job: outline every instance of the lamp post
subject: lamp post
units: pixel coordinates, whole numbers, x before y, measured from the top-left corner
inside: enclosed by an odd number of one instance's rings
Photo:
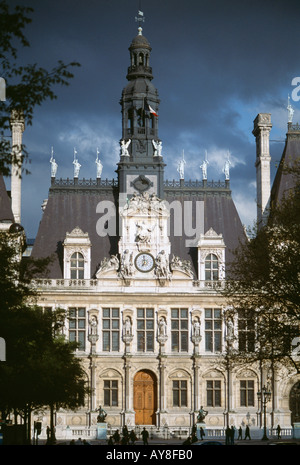
[[[266,404],[270,401],[271,397],[271,392],[269,388],[265,386],[260,390],[262,391],[257,392],[258,401],[260,401],[263,408],[264,422],[263,430],[264,429],[262,440],[268,440],[267,434],[266,431]]]

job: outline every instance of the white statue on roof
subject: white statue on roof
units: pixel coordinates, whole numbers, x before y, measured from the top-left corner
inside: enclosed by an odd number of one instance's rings
[[[79,173],[81,166],[78,161],[77,156],[77,152],[75,148],[74,151],[74,158],[73,162],[74,168],[74,178],[78,178],[79,174]]]
[[[183,152],[183,156],[181,160],[179,161],[177,170],[179,173],[180,179],[184,179],[184,169],[186,162],[184,158],[184,150]]]
[[[200,166],[201,170],[202,168],[202,178],[203,180],[207,180],[207,166],[209,163],[207,157],[207,151],[205,151],[205,159],[201,165]]]
[[[225,175],[225,179],[228,180],[230,179],[230,174],[229,174],[231,162],[230,161],[230,153],[228,152],[227,160],[225,162],[224,169],[223,167],[223,172]]]
[[[294,110],[290,103],[290,97],[288,94],[288,104],[287,108],[288,112],[288,122],[291,123],[292,123],[294,112]]]
[[[55,177],[56,175],[58,165],[57,164],[54,158],[53,157],[53,148],[52,146],[51,152],[51,156],[50,160],[51,166],[51,177]]]
[[[97,157],[95,162],[97,166],[97,178],[101,178],[103,167],[103,166],[100,159],[98,157],[99,153],[100,153],[98,149],[97,150]]]

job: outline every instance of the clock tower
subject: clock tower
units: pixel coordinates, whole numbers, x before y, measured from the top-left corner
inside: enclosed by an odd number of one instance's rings
[[[156,194],[159,198],[163,198],[163,184],[164,168],[162,143],[158,135],[158,113],[159,101],[158,92],[152,82],[153,78],[150,62],[151,47],[147,39],[143,36],[141,27],[139,27],[137,36],[133,39],[129,48],[130,56],[130,63],[127,74],[128,84],[123,90],[120,102],[122,109],[122,137],[120,141],[120,159],[117,170],[119,183],[119,194],[124,194],[129,198],[134,194],[142,194],[146,192],[151,195]]]

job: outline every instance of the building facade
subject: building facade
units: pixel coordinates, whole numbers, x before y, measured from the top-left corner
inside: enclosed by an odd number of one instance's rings
[[[228,425],[238,427],[249,423],[254,429],[262,426],[262,410],[256,395],[268,379],[272,379],[272,398],[268,406],[267,425],[290,428],[296,417],[293,394],[300,378],[270,372],[268,366],[238,367],[228,370],[222,357],[231,334],[222,317],[226,304],[222,292],[233,251],[246,236],[231,195],[229,172],[222,182],[208,182],[205,160],[201,180],[187,181],[184,176],[184,164],[179,168],[180,180],[171,182],[165,180],[164,152],[158,126],[159,99],[150,64],[151,46],[139,27],[138,34],[131,42],[127,82],[121,95],[122,129],[116,179],[104,181],[100,164],[95,180],[80,179],[78,167],[74,166],[74,179],[57,179],[54,163],[49,194],[32,252],[33,257],[53,257],[48,275],[39,277],[34,284],[39,292],[39,305],[47,309],[63,308],[69,313],[63,331],[68,338],[81,344],[76,354],[82,361],[91,393],[82,409],[75,412],[59,410],[56,414],[56,429],[62,433],[71,428],[94,426],[97,421],[97,410],[101,404],[107,414],[106,422],[113,428],[145,426],[158,429],[189,430],[197,420],[197,414],[202,406],[207,412],[206,429],[222,430]],[[253,133],[257,141],[258,219],[264,221],[269,200],[270,182],[269,134],[271,127],[270,114],[259,114],[255,120]],[[237,322],[234,331],[244,337],[251,329]],[[42,418],[44,426],[49,422],[46,415]]]

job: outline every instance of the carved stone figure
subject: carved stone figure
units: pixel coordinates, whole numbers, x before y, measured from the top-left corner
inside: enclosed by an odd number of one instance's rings
[[[230,167],[231,163],[229,158],[229,154],[228,157],[226,161],[225,162],[224,169],[223,167],[223,172],[225,175],[225,180],[229,180],[230,178],[230,173],[229,175],[230,169]]]
[[[208,411],[205,411],[203,408],[203,406],[201,406],[199,412],[198,411],[197,422],[200,423],[204,423],[205,418],[208,413]]]
[[[79,174],[79,173],[81,166],[76,158],[73,162],[74,166],[74,178],[78,178]]]
[[[165,319],[166,318],[161,317],[158,324],[158,335],[161,336],[166,336],[167,332],[167,325]]]
[[[197,318],[195,321],[194,319],[193,326],[193,336],[196,337],[196,338],[201,336],[201,332],[200,329],[201,327],[200,322]]]
[[[58,166],[52,154],[50,161],[51,165],[51,177],[55,177],[56,175]]]
[[[171,278],[171,274],[169,268],[169,260],[164,250],[162,250],[158,255],[156,258],[156,268],[155,272],[157,277],[160,278],[164,278],[169,279]]]
[[[131,142],[130,138],[126,143],[125,140],[122,140],[121,143],[121,156],[129,156],[129,153],[128,148]]]
[[[106,411],[100,406],[98,411],[99,413],[97,417],[97,421],[98,423],[102,423],[105,422],[105,419],[107,415]]]
[[[121,264],[120,273],[122,277],[128,277],[132,276],[133,272],[133,255],[127,248],[123,253],[121,259]]]
[[[162,142],[160,141],[155,142],[153,139],[152,142],[154,149],[154,156],[158,156],[161,157],[162,155]]]
[[[151,227],[146,225],[144,221],[140,223],[136,223],[137,230],[136,241],[143,244],[149,245],[149,244],[151,240],[151,234],[155,226],[155,225]]]
[[[131,321],[129,317],[126,317],[126,319],[123,324],[123,336],[131,336],[132,334],[132,326]]]
[[[97,318],[94,316],[92,316],[91,320],[89,322],[89,334],[92,335],[97,335],[98,333],[98,325]]]
[[[187,162],[183,159],[179,161],[177,170],[179,173],[180,179],[184,179],[184,168],[186,163]]]
[[[97,150],[97,157],[95,162],[97,166],[97,178],[101,178],[103,167],[103,166],[100,159],[98,157],[98,153],[99,153]]]

